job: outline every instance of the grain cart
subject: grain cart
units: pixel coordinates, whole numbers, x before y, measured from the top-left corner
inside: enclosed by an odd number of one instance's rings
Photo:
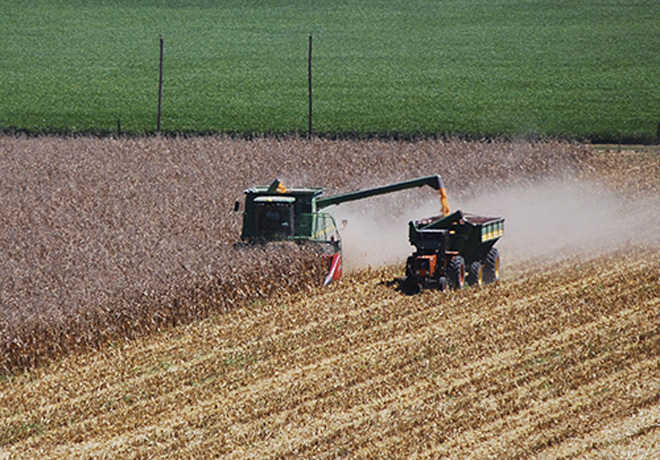
[[[320,245],[328,264],[328,273],[324,281],[325,285],[340,278],[342,273],[341,238],[334,219],[331,215],[320,210],[330,206],[375,196],[427,185],[439,191],[444,213],[449,211],[445,192],[440,175],[434,175],[378,187],[322,198],[323,189],[318,187],[306,188],[287,188],[277,179],[268,186],[259,186],[245,190],[245,199],[241,239],[250,244],[261,244],[274,241],[283,241],[310,242]],[[236,211],[240,207],[237,202]]]
[[[504,233],[504,219],[500,217],[485,217],[464,213],[459,210],[447,216],[438,216],[409,222],[409,242],[417,249],[406,261],[406,275],[403,282],[403,290],[408,293],[417,293],[421,288],[434,287],[444,291],[447,286],[461,290],[466,284],[477,285],[495,282],[499,279],[499,252],[493,246]]]

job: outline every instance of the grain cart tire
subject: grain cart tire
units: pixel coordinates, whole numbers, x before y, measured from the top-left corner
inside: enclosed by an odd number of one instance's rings
[[[447,268],[447,276],[449,283],[453,288],[458,289],[463,289],[465,285],[466,272],[465,268],[465,264],[464,260],[462,256],[454,256],[450,261]]]
[[[483,283],[483,272],[484,274],[483,266],[480,261],[473,261],[469,266],[467,276],[467,281],[468,285],[480,287]]]
[[[484,259],[483,276],[483,280],[485,284],[492,283],[498,281],[500,276],[499,271],[500,261],[499,252],[497,248],[491,248]]]

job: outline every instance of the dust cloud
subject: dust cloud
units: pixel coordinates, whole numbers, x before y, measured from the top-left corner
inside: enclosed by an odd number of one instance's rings
[[[415,250],[408,240],[408,221],[440,214],[441,204],[437,192],[424,188],[425,192],[403,192],[356,202],[342,204],[328,210],[335,217],[342,236],[344,270],[349,271],[373,267],[400,264],[403,268],[406,258]],[[346,227],[342,229],[342,221],[347,221]],[[414,204],[408,206],[409,202]]]
[[[565,180],[544,182],[532,186],[516,187],[480,197],[465,203],[465,208],[473,209],[478,213],[492,213],[506,217],[505,236],[497,245],[511,262],[526,261],[544,263],[573,257],[586,258],[596,256],[634,245],[657,245],[659,240],[657,230],[659,221],[657,200],[631,201],[608,188],[604,184]]]
[[[550,180],[532,185],[514,186],[472,198],[453,200],[449,191],[449,201],[452,211],[460,209],[467,213],[489,216],[501,216],[505,218],[505,235],[497,244],[505,264],[524,263],[543,264],[573,257],[588,258],[629,246],[660,245],[660,199],[649,199],[632,202],[602,184],[563,179]],[[408,221],[440,214],[440,204],[436,194],[430,194],[429,198],[408,209],[394,196],[372,198],[379,201],[366,205],[362,202],[348,203],[329,209],[340,226],[343,219],[349,222],[342,231],[345,270],[349,271],[378,266],[404,264],[407,256],[415,250],[408,242]]]

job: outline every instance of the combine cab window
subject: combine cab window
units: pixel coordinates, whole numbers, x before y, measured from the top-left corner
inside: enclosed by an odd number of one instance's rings
[[[276,240],[285,239],[294,235],[294,199],[288,200],[281,199],[261,200],[259,199],[255,200],[256,214],[257,235],[268,240]]]

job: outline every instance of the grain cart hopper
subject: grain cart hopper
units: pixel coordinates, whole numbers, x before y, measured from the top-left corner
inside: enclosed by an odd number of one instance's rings
[[[408,258],[406,264],[406,276],[403,283],[403,290],[412,294],[423,288],[434,287],[443,290],[448,286],[461,290],[466,283],[473,285],[496,282],[499,278],[499,252],[493,246],[504,233],[504,219],[500,217],[485,217],[464,213],[459,210],[447,216],[439,216],[409,222],[409,241],[416,249],[415,253]]]
[[[245,190],[245,200],[241,238],[245,242],[253,244],[281,241],[312,242],[320,246],[328,263],[328,273],[323,283],[327,284],[340,278],[342,273],[341,238],[334,219],[331,215],[320,210],[330,206],[375,196],[427,185],[439,191],[443,209],[448,210],[445,191],[440,176],[434,175],[378,187],[322,198],[323,189],[318,187],[306,188],[287,188],[277,179],[269,186],[258,186]]]

